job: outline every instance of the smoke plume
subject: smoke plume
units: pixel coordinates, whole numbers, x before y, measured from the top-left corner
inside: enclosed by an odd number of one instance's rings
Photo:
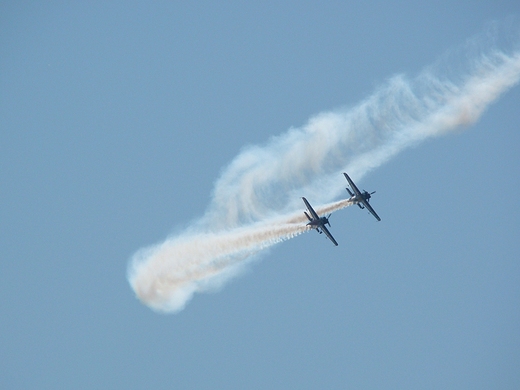
[[[218,287],[237,274],[254,255],[266,248],[296,236],[308,230],[301,196],[306,196],[316,205],[329,203],[315,209],[321,215],[351,205],[347,200],[331,203],[345,188],[341,173],[346,170],[356,181],[370,170],[379,166],[404,149],[413,146],[430,137],[439,136],[477,121],[488,106],[520,80],[520,51],[516,48],[506,51],[500,50],[486,41],[496,41],[496,35],[489,32],[484,36],[470,42],[454,59],[453,53],[411,79],[403,75],[394,76],[362,102],[352,108],[321,113],[313,117],[302,128],[292,128],[261,146],[250,147],[242,151],[223,172],[215,186],[212,200],[203,217],[192,225],[186,232],[169,238],[157,245],[137,251],[129,265],[128,280],[141,302],[159,311],[171,312],[180,311],[195,293]]]

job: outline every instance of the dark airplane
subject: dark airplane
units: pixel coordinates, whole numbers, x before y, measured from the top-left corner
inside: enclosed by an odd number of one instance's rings
[[[302,198],[311,216],[306,212],[304,212],[309,221],[306,226],[310,226],[315,229],[321,234],[323,231],[326,235],[332,242],[336,247],[338,244],[334,238],[325,226],[327,223],[330,227],[329,219],[330,215],[327,217],[319,217],[318,215],[309,203],[305,197]]]
[[[345,173],[343,173],[350,186],[354,192],[353,194],[347,187],[346,189],[351,196],[349,200],[356,204],[362,209],[366,208],[378,221],[382,220],[380,218],[374,210],[369,203],[369,198],[370,200],[371,196],[376,191],[369,193],[366,191],[361,192],[354,183],[349,176]]]

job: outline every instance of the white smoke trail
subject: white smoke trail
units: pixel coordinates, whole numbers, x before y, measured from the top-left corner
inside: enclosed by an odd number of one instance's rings
[[[159,245],[141,251],[135,254],[130,282],[138,297],[154,309],[165,311],[176,311],[181,310],[195,291],[217,287],[239,271],[240,262],[263,249],[296,236],[310,229],[306,226],[307,220],[303,213],[299,212],[282,218],[275,218],[243,227],[214,233],[209,232],[189,234],[170,239]],[[319,214],[331,213],[352,204],[347,199],[316,208]]]
[[[274,244],[298,235],[307,230],[300,197],[304,194],[315,203],[329,202],[341,192],[345,184],[340,175],[342,171],[347,171],[356,180],[372,169],[379,166],[405,148],[412,146],[429,137],[436,136],[475,122],[492,102],[520,80],[520,51],[514,50],[509,53],[492,48],[472,55],[461,73],[448,79],[445,72],[438,74],[439,65],[426,69],[413,81],[401,75],[392,78],[365,101],[353,108],[322,113],[314,117],[302,128],[292,129],[265,145],[246,149],[235,158],[216,183],[212,201],[203,218],[196,222],[189,232],[168,239],[161,244],[139,251],[133,258],[129,267],[128,279],[138,298],[154,309],[162,311],[180,311],[194,293],[220,285],[238,272],[241,266],[257,252]],[[349,205],[345,200],[316,209],[320,214],[330,212]]]

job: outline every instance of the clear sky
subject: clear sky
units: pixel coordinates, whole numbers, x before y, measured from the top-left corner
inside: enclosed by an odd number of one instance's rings
[[[355,206],[333,213],[330,224],[339,247],[312,231],[272,247],[216,293],[197,294],[178,314],[160,314],[139,302],[127,281],[127,265],[135,251],[181,231],[206,212],[214,186],[226,166],[248,145],[263,145],[272,137],[301,126],[318,113],[358,105],[396,73],[412,77],[483,30],[491,22],[520,14],[518,1],[419,2],[289,2],[255,5],[237,2],[176,5],[171,2],[90,2],[85,4],[4,2],[0,7],[0,387],[8,389],[47,388],[266,389],[346,389],[518,389],[520,385],[520,207],[516,198],[520,190],[520,86],[512,88],[493,103],[475,124],[408,149],[363,177],[357,185],[376,192],[371,202],[383,220],[379,222]]]

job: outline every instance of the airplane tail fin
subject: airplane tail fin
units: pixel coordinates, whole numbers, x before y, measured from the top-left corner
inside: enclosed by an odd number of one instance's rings
[[[351,197],[354,196],[354,195],[349,188],[346,188],[347,191]]]
[[[312,221],[311,217],[307,214],[308,213],[304,211],[305,216],[307,217],[310,222]]]

